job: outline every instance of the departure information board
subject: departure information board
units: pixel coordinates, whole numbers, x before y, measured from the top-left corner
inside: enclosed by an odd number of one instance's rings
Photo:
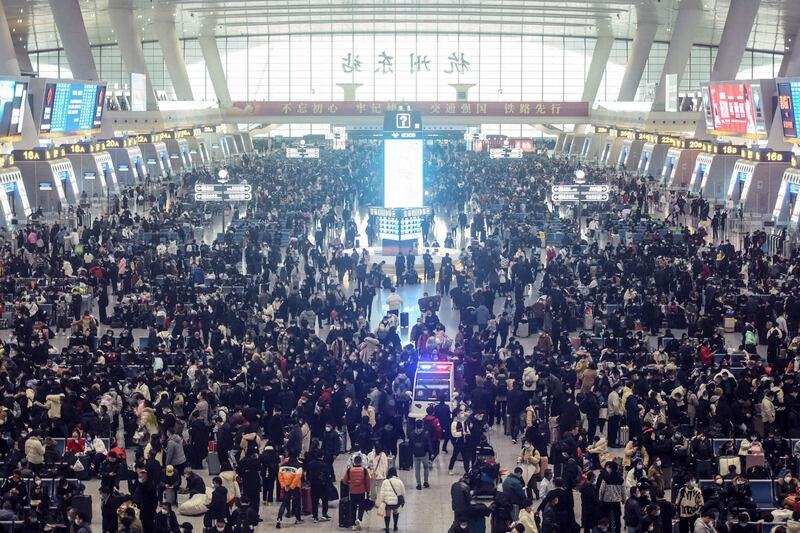
[[[798,138],[797,123],[797,113],[800,108],[800,81],[777,82],[778,101],[784,137],[789,138]]]
[[[71,133],[87,131],[100,128],[102,121],[102,116],[106,89],[105,85],[93,83],[69,82],[46,83],[39,133],[50,134]]]

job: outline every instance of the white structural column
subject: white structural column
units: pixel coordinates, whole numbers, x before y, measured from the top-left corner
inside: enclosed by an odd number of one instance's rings
[[[60,39],[64,47],[72,74],[75,79],[90,80],[98,80],[99,78],[95,62],[91,50],[79,0],[50,0],[50,6]]]
[[[174,20],[162,20],[155,22],[154,26],[163,55],[165,63],[169,73],[173,88],[178,100],[190,101],[194,99],[183,53],[179,40],[176,27]]]
[[[125,68],[128,72],[144,74],[147,76],[147,111],[158,111],[158,106],[156,96],[152,86],[151,78],[145,60],[139,32],[135,23],[136,17],[130,1],[120,1],[109,6],[109,15],[116,37]]]
[[[732,80],[736,78],[757,13],[760,6],[761,0],[731,0],[713,69],[709,80],[713,82]],[[701,138],[706,136],[705,112],[700,110],[695,137]]]
[[[607,21],[601,21],[598,31],[598,35],[593,52],[592,58],[585,82],[581,100],[589,103],[590,108],[595,99],[607,65],[614,42],[614,37],[610,25]],[[588,125],[584,124],[576,125],[575,132],[579,134],[586,132]]]
[[[15,44],[16,52],[18,64],[21,72],[24,73],[33,73],[33,68],[32,63],[29,55],[26,49],[16,43]]]
[[[731,0],[713,69],[710,77],[711,81],[723,81],[735,79],[745,51],[758,10],[762,0]]]
[[[581,100],[591,103],[595,100],[606,67],[609,59],[614,42],[614,37],[609,22],[604,20],[599,23],[598,34],[593,53],[592,58],[585,82]]]
[[[637,5],[636,9],[637,21],[637,27],[620,88],[618,101],[633,101],[645,69],[656,34],[659,26],[655,6],[650,3]]]
[[[17,57],[17,52],[14,45],[3,5],[3,0],[0,0],[0,75],[13,76],[20,76],[21,72]],[[15,143],[15,147],[23,149],[32,148],[38,146],[38,136],[29,104],[25,101],[24,108],[22,139]]]
[[[232,102],[228,85],[222,63],[215,35],[202,35],[198,39],[208,72],[218,100],[221,107],[230,107]]]
[[[664,110],[665,102],[666,76],[670,74],[676,74],[678,86],[680,86],[680,82],[690,55],[692,48],[702,16],[703,7],[699,0],[682,0],[679,6],[676,21],[671,33],[670,41],[665,62],[655,94],[653,110]]]

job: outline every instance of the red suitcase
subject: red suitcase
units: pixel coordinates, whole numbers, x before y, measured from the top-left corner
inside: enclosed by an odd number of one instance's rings
[[[312,514],[312,503],[311,490],[310,485],[303,485],[301,488],[301,511],[303,515],[307,515]]]

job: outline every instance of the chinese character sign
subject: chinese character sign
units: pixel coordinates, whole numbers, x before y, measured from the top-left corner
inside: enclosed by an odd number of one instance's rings
[[[529,102],[407,102],[413,110],[429,116],[480,117],[517,117],[524,119],[539,117],[543,118],[572,117],[587,117],[589,113],[589,105],[585,102]],[[358,101],[350,102],[328,102],[245,101],[233,103],[234,113],[255,116],[300,116],[311,115],[334,116],[382,116],[387,111],[396,110],[397,102]]]

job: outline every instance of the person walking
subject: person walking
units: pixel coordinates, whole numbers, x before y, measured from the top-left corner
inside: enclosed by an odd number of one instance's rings
[[[385,525],[384,532],[389,533],[390,522],[393,518],[393,531],[398,531],[398,525],[400,509],[405,503],[405,488],[403,482],[399,479],[396,468],[392,467],[387,472],[387,477],[382,483],[378,495],[379,499],[377,503],[384,506],[384,519]]]
[[[418,418],[415,422],[415,427],[410,437],[410,444],[413,456],[416,484],[416,489],[429,488],[429,458],[433,448],[429,431],[425,431],[423,420]],[[421,484],[421,466],[424,470],[424,484]]]
[[[468,457],[466,451],[466,441],[469,435],[469,428],[466,421],[466,413],[460,412],[451,423],[451,439],[453,446],[453,452],[450,459],[448,469],[449,475],[454,475],[453,468],[460,454],[464,465],[465,474],[469,471]]]

